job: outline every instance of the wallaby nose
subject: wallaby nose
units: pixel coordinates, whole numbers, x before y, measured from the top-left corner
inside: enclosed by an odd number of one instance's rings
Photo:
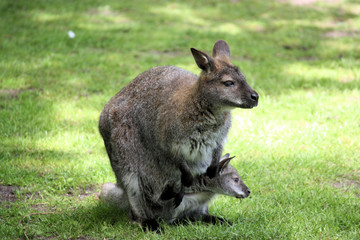
[[[259,98],[259,95],[255,92],[251,93],[251,96],[250,97],[252,100],[257,102]]]
[[[248,196],[249,195],[250,195],[251,192],[250,189],[247,189]]]

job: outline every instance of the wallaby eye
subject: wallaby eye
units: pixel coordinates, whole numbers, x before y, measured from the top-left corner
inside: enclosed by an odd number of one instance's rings
[[[235,178],[233,179],[235,183],[238,183],[240,179],[239,178]]]
[[[230,87],[235,85],[235,83],[233,81],[229,80],[222,83],[227,87]]]

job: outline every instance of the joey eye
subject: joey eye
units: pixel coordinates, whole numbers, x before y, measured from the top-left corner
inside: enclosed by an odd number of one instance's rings
[[[227,87],[230,87],[235,85],[235,83],[233,81],[229,80],[222,83]]]
[[[240,179],[239,178],[235,178],[233,179],[235,183],[238,183]]]

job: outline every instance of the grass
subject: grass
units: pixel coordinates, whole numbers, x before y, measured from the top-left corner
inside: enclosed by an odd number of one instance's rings
[[[4,239],[162,239],[360,239],[360,47],[359,43],[360,5],[357,1],[306,1],[263,1],[152,1],[51,1],[22,1],[2,0],[0,4],[0,187],[0,237]],[[95,196],[104,182],[115,181],[97,126],[98,117],[104,105],[112,96],[141,72],[158,65],[175,65],[199,73],[188,48],[193,47],[209,52],[217,39],[225,39],[231,46],[233,63],[239,66],[247,77],[249,84],[260,93],[260,106],[251,110],[238,109],[233,112],[233,124],[225,151],[237,156],[233,163],[252,192],[251,197],[241,201],[220,195],[211,205],[210,212],[233,221],[233,226],[209,226],[199,223],[177,226],[164,225],[165,234],[143,233],[138,225],[132,225],[124,212],[120,212],[103,205]],[[70,29],[77,35],[72,39],[66,34]]]

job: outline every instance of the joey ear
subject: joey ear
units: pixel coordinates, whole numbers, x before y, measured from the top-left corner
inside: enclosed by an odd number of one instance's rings
[[[235,158],[235,156],[231,157],[229,157],[219,162],[218,168],[217,171],[218,169],[218,174],[225,169],[233,158]]]
[[[225,155],[221,157],[219,162],[220,162],[230,157],[230,155],[231,154],[227,153]]]
[[[213,71],[213,60],[205,53],[201,51],[194,48],[191,48],[191,51],[196,63],[200,69],[205,70],[203,71],[210,72],[212,69]]]
[[[212,56],[215,58],[225,59],[230,60],[230,48],[228,44],[223,40],[218,40],[215,44],[213,48]]]

